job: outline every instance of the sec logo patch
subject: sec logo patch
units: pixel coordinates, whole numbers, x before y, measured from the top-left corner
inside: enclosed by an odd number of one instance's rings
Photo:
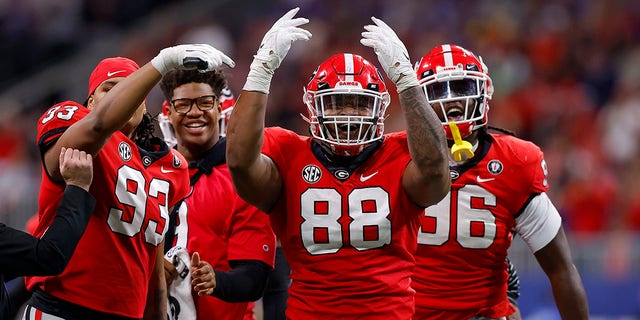
[[[306,165],[302,170],[302,177],[307,183],[312,184],[316,183],[317,182],[321,179],[322,175],[322,171],[318,166],[314,165]]]

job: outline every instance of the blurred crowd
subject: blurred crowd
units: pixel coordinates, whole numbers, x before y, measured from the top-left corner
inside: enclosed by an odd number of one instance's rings
[[[264,32],[281,13],[295,6],[302,7],[299,15],[311,19],[308,28],[313,34],[311,42],[295,44],[273,81],[267,124],[285,127],[303,134],[308,130],[299,113],[307,113],[302,101],[302,89],[317,64],[333,53],[348,51],[359,53],[372,61],[378,60],[359,43],[360,35],[371,16],[381,17],[397,31],[415,62],[437,44],[454,42],[480,55],[488,66],[495,88],[489,116],[491,125],[514,131],[517,136],[536,142],[545,152],[551,184],[550,196],[560,210],[569,234],[580,242],[607,233],[640,233],[640,161],[636,160],[640,155],[640,2],[632,0],[482,1],[471,0],[449,1],[396,0],[344,1],[339,0],[219,1],[201,1],[1,0],[0,5],[0,35],[3,57],[0,62],[3,77],[0,90],[15,82],[27,81],[29,75],[64,60],[87,44],[111,33],[125,33],[117,47],[118,54],[142,62],[147,61],[163,47],[181,43],[207,42],[229,54],[237,63],[236,69],[228,70],[231,89],[237,92],[241,89],[252,58]],[[38,92],[37,104],[23,106],[20,101],[1,101],[0,115],[0,219],[20,227],[35,208],[41,166],[34,140],[37,117],[54,102],[69,99],[82,100],[85,87],[74,89],[75,96],[60,96],[61,92]],[[397,101],[392,101],[387,122],[387,132],[402,130],[403,125]],[[147,101],[150,111],[158,114],[162,102],[159,91],[154,91]],[[88,74],[70,74],[63,76],[88,78]]]

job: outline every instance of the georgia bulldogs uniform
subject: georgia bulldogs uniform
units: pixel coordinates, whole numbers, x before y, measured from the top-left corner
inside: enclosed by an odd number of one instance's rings
[[[188,174],[186,162],[182,156],[168,149],[149,152],[139,149],[132,140],[119,131],[114,133],[94,159],[94,177],[90,192],[97,200],[96,208],[70,262],[64,272],[57,276],[28,278],[27,283],[30,290],[38,289],[56,298],[94,310],[134,318],[141,318],[144,310],[149,281],[156,259],[156,251],[167,229],[169,208],[188,193]],[[89,113],[88,108],[71,101],[54,105],[39,118],[37,143],[42,155],[67,128]],[[51,223],[63,193],[64,185],[52,181],[43,167],[42,180],[39,197],[39,223],[35,235],[40,237]]]
[[[373,147],[364,150],[361,158],[351,162],[351,167],[336,166],[326,161],[317,142],[281,128],[266,128],[263,152],[277,164],[283,183],[282,195],[270,216],[273,229],[280,240],[292,270],[292,282],[289,292],[287,317],[293,319],[410,319],[414,311],[414,291],[411,287],[411,277],[414,266],[414,253],[416,246],[416,232],[423,209],[409,199],[402,185],[401,175],[410,159],[405,133],[388,134]]]
[[[480,140],[483,152],[464,164],[450,167],[452,183],[450,192],[438,203],[425,210],[418,235],[417,264],[412,284],[416,291],[416,319],[451,318],[467,319],[480,314],[487,317],[500,317],[514,312],[507,299],[507,250],[511,244],[513,233],[517,230],[521,235],[534,228],[548,231],[536,236],[539,246],[546,244],[554,237],[559,227],[556,219],[549,219],[545,216],[533,217],[534,225],[523,221],[530,220],[525,209],[535,196],[546,197],[544,193],[548,188],[546,164],[540,149],[532,143],[508,135],[492,134]],[[552,227],[544,226],[551,223]]]

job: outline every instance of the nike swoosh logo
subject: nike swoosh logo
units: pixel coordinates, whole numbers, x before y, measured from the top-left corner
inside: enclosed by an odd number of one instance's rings
[[[118,70],[120,71],[109,72],[107,73],[107,77],[112,77],[112,76],[117,74],[120,73],[127,71],[125,70]]]
[[[496,179],[494,178],[481,178],[479,175],[478,177],[477,175],[476,180],[479,183],[488,182]]]
[[[363,182],[367,181],[368,180],[374,176],[379,172],[377,171],[367,176],[361,175],[360,177],[360,181]]]
[[[165,173],[171,173],[175,171],[171,170],[164,169],[164,165],[163,167],[162,165],[160,169],[161,173],[167,174]]]

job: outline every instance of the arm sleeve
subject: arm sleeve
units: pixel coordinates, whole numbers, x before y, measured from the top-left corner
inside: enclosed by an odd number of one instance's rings
[[[271,269],[265,262],[254,260],[237,260],[229,262],[233,270],[223,272],[215,269],[216,285],[213,296],[227,302],[243,302],[254,301],[260,298],[265,290],[267,278]]]
[[[516,230],[532,252],[536,252],[548,244],[557,234],[561,226],[561,218],[557,210],[545,192],[532,197],[525,207],[521,214],[516,219]]]
[[[95,200],[93,196],[80,187],[70,185],[65,188],[64,195],[52,224],[40,239],[34,237],[24,232],[0,225],[0,272],[14,276],[47,275],[58,274],[62,272],[68,263],[79,240],[84,232],[95,206]]]

